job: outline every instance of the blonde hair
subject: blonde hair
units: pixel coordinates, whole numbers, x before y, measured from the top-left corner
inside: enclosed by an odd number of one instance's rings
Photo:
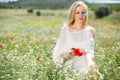
[[[84,2],[80,1],[77,1],[75,2],[71,5],[69,14],[68,19],[68,25],[69,27],[74,24],[75,18],[75,11],[78,6],[79,6],[83,7],[86,11],[86,15],[85,18],[82,23],[82,27],[85,28],[87,26],[88,16],[88,8],[86,4]]]

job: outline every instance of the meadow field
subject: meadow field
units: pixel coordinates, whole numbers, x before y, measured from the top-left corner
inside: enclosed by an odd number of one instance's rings
[[[59,31],[60,29],[67,20],[67,10],[40,10],[41,14],[41,16],[36,16],[35,12],[38,10],[36,10],[32,13],[27,13],[27,9],[0,9],[0,80],[82,80],[81,76],[77,76],[70,72],[66,72],[68,73],[64,75],[62,69],[56,68],[52,60],[52,52],[55,45],[57,39],[59,35]],[[94,48],[95,52],[95,60],[100,69],[99,69],[102,74],[104,78],[104,80],[120,80],[120,25],[119,21],[111,17],[112,14],[109,16],[102,19],[96,19],[92,11],[90,11],[89,14],[89,25],[94,27],[96,30],[96,36]],[[94,78],[92,78],[88,80],[97,80]]]

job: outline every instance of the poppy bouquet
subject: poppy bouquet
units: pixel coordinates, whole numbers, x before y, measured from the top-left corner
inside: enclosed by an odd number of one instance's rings
[[[83,52],[79,49],[81,48],[71,48],[72,51],[69,53],[73,56],[79,56],[79,57],[83,55]]]
[[[81,48],[71,48],[71,50],[69,54],[73,56],[78,56],[79,57],[83,55],[83,52],[79,49]],[[64,63],[68,60],[64,60],[64,62],[62,63]]]

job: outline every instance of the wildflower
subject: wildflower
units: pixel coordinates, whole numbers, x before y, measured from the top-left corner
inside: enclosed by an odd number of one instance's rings
[[[38,57],[37,56],[36,60],[39,61],[42,59]]]
[[[0,48],[3,48],[3,44],[0,44]]]
[[[110,36],[110,40],[112,40],[112,36]]]

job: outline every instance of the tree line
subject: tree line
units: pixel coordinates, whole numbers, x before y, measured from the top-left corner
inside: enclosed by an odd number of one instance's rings
[[[33,9],[68,9],[72,3],[76,1],[77,0],[20,0],[16,1],[9,1],[8,3],[4,3],[0,2],[0,8],[19,8],[19,9],[23,8],[27,9],[25,8],[30,9],[30,8]],[[108,6],[113,10],[120,11],[120,5],[119,7],[120,4],[92,4],[94,3],[91,4],[87,2],[84,0],[83,0],[88,6],[91,10],[93,10],[98,7],[101,6]]]

